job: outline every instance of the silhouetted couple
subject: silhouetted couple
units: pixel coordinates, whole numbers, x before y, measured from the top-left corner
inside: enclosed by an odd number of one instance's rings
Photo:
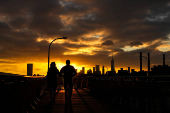
[[[60,73],[56,66],[55,62],[52,62],[50,65],[50,67],[47,73],[47,84],[50,90],[50,97],[53,102],[55,102],[55,95],[57,84],[57,75],[61,77],[64,77],[64,81],[65,97],[65,101],[68,102],[68,101],[71,102],[72,91],[73,87],[72,77],[73,77],[76,75],[76,71],[74,67],[70,65],[70,60],[66,60],[66,66],[62,67],[60,71]]]

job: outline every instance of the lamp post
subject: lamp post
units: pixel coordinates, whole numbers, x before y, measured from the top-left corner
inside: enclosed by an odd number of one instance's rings
[[[140,52],[140,72],[142,72],[142,57],[143,57],[147,60],[148,66],[147,78],[150,74],[150,53],[146,53],[148,54],[148,58],[144,56],[142,56],[142,52]],[[147,80],[148,82],[148,77]]]
[[[63,36],[62,38],[57,38],[52,41],[49,46],[48,53],[48,69],[49,71],[49,66],[50,54],[50,47],[53,42],[58,39],[66,39],[68,38]]]

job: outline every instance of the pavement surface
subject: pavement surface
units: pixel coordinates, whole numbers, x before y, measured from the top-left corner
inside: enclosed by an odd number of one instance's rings
[[[93,97],[89,95],[88,90],[89,89],[81,89],[77,90],[73,89],[72,102],[73,103],[65,103],[65,94],[64,90],[59,90],[61,91],[56,92],[55,103],[54,103],[50,101],[50,97],[49,92],[46,93],[40,101],[39,101],[35,110],[35,113],[120,113],[113,108],[101,101],[96,98]]]

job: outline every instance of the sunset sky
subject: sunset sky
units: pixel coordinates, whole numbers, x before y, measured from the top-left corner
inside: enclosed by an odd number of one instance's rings
[[[138,72],[139,68],[139,52],[143,52],[143,56],[147,57],[147,53],[150,53],[151,63],[151,67],[154,65],[162,65],[162,54],[165,53],[166,64],[170,66],[170,2],[163,0],[0,0],[0,72],[5,72],[26,75],[27,71],[27,63],[33,63],[33,73],[46,75],[47,71],[48,55],[48,46],[53,39],[65,36],[68,39],[56,40],[51,46],[50,62],[55,61],[59,70],[64,65],[66,60],[70,59],[72,65],[79,70],[84,66],[88,70],[96,65],[105,66],[110,70],[110,61],[112,57],[112,53],[115,61],[115,67],[116,71],[122,67],[125,69],[128,67],[135,68]],[[143,69],[147,71],[147,60],[143,58]]]

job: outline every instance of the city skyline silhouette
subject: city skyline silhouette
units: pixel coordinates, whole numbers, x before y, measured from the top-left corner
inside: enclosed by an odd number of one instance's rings
[[[147,53],[150,53],[151,66],[162,64],[162,58],[161,54],[166,54],[167,60],[170,56],[170,46],[169,42],[170,40],[168,23],[169,24],[169,1],[152,1],[148,2],[144,1],[135,1],[127,2],[126,0],[120,1],[113,1],[109,0],[106,2],[103,1],[99,2],[93,0],[89,2],[67,1],[63,0],[59,1],[42,1],[44,2],[37,1],[31,2],[27,1],[22,2],[18,1],[14,2],[13,1],[9,2],[2,1],[0,11],[2,12],[0,16],[0,56],[0,72],[15,73],[22,75],[26,73],[26,69],[27,63],[34,63],[34,70],[35,74],[45,75],[47,69],[45,68],[47,61],[49,44],[55,39],[60,38],[55,40],[51,46],[50,53],[50,61],[55,61],[59,69],[65,64],[65,59],[70,59],[79,71],[82,67],[90,68],[89,69],[96,65],[103,65],[110,68],[110,61],[113,55],[115,61],[116,71],[123,67],[124,69],[130,67],[133,69],[139,70],[138,65],[138,60],[139,52],[143,52],[143,56],[147,57]],[[147,70],[147,60],[143,61],[143,69]],[[68,39],[61,39],[64,35]],[[166,64],[170,64],[168,59]]]
[[[90,68],[83,67],[79,67],[82,68],[78,70],[76,67],[76,70],[78,74],[87,74],[88,76],[89,72],[94,74],[94,73],[98,74],[97,73],[100,75],[104,75],[102,74],[107,75],[109,72],[112,77],[114,75],[120,73],[121,69],[122,71],[123,69],[126,74],[129,73],[134,73],[131,71],[138,72],[144,71],[148,73],[148,69],[150,71],[154,71],[154,68],[156,68],[156,66],[160,68],[162,67],[160,66],[164,66],[162,68],[164,67],[168,69],[168,67],[169,67],[167,63],[165,63],[165,54],[161,54],[163,55],[162,60],[162,64],[154,65],[150,64],[150,62],[148,64],[148,60],[150,61],[150,57],[150,53],[147,53],[148,56],[149,54],[149,56],[146,57],[142,55],[142,52],[139,53],[139,59],[140,57],[139,62],[140,60],[138,69],[139,69],[141,70],[136,70],[136,68],[131,68],[130,66],[125,68],[121,67],[118,70],[118,67],[116,71],[115,67],[116,67],[114,63],[115,59],[114,61],[113,55],[111,60],[110,63],[110,69],[109,66],[101,65],[97,65],[97,64],[94,66]],[[33,67],[33,63],[27,63],[27,74],[22,74],[25,75],[34,76],[41,75],[46,76],[46,74],[33,73],[34,68]],[[147,69],[146,69],[142,67],[146,67],[142,65],[145,60],[147,61]],[[12,73],[15,74],[19,74],[17,73]],[[159,72],[160,74],[163,72]],[[58,67],[57,64],[56,66]],[[107,69],[109,68],[110,70]],[[5,71],[4,73],[6,73]],[[74,63],[73,64],[74,66]]]
[[[170,29],[170,2],[167,0],[93,0],[12,0],[0,0],[0,99],[1,105],[0,113],[9,113],[13,112],[20,113],[85,113],[122,113],[126,112],[135,113],[168,113],[170,110]]]

